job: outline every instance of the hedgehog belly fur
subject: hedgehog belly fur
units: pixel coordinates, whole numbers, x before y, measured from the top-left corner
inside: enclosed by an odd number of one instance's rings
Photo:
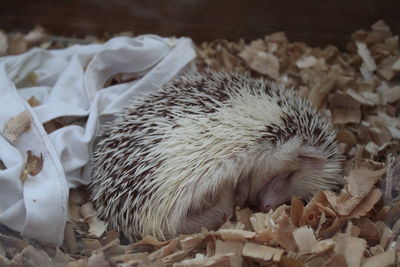
[[[110,227],[121,231],[132,240],[151,235],[161,239],[176,236],[179,232],[181,220],[192,210],[201,209],[205,199],[216,199],[221,188],[228,187],[234,190],[242,176],[248,176],[254,169],[263,164],[261,160],[277,161],[280,149],[291,140],[321,147],[331,162],[326,172],[332,172],[332,181],[318,181],[322,188],[339,183],[337,179],[339,156],[335,136],[328,123],[318,115],[312,107],[293,92],[244,75],[208,72],[204,74],[194,74],[179,77],[159,90],[137,100],[119,114],[116,119],[105,127],[93,159],[92,181],[90,187],[92,199],[100,217],[108,222]],[[267,171],[273,173],[272,164]]]

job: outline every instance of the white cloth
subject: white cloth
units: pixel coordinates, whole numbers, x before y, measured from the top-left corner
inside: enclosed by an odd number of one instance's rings
[[[118,37],[110,40],[104,44],[78,45],[62,50],[52,50],[34,49],[22,55],[0,58],[0,130],[3,132],[6,121],[25,110],[29,111],[32,121],[30,129],[18,137],[17,141],[12,144],[4,136],[0,134],[0,157],[7,169],[0,170],[0,222],[14,230],[21,232],[23,236],[47,243],[60,245],[63,240],[64,227],[68,216],[67,205],[69,188],[89,182],[89,160],[92,149],[92,143],[100,123],[129,103],[138,92],[155,89],[169,81],[186,66],[190,66],[196,55],[190,39],[186,38],[172,39],[149,35],[145,35],[134,38]],[[20,177],[25,165],[28,149],[35,155],[42,154],[44,162],[42,170],[36,176],[29,176],[25,182],[21,181]],[[76,122],[47,134],[42,124],[59,117],[66,117]],[[104,83],[117,73],[134,74],[138,76],[136,80],[103,88]],[[25,101],[33,95],[42,104],[33,108]],[[36,77],[35,85],[31,86],[32,77]]]

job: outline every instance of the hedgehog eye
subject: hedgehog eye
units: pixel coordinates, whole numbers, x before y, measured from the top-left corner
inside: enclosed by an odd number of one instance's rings
[[[310,165],[314,168],[320,169],[324,166],[327,160],[316,148],[307,146],[306,147],[302,147],[299,152],[299,158],[304,162]]]
[[[291,171],[293,172],[289,172],[287,176],[284,178],[288,181],[289,181],[293,178],[296,171]]]
[[[294,170],[292,171],[287,171],[283,172],[279,175],[275,176],[275,178],[282,180],[290,181],[293,177],[296,171]]]

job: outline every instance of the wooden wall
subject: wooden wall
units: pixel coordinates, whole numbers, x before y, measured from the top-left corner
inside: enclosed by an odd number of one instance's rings
[[[0,29],[26,31],[36,24],[40,24],[53,34],[79,37],[90,34],[97,35],[107,32],[112,33],[124,31],[132,31],[136,34],[147,33],[153,33],[165,36],[190,36],[197,42],[219,38],[226,38],[232,40],[237,40],[242,37],[248,40],[258,38],[275,31],[285,31],[291,40],[302,40],[313,45],[323,45],[331,43],[342,46],[349,40],[349,36],[352,32],[361,28],[366,28],[379,19],[383,19],[391,26],[394,33],[400,33],[400,0],[243,0],[109,0],[0,0]]]

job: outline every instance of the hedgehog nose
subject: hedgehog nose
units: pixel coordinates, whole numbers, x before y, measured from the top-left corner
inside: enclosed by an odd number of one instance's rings
[[[269,205],[260,205],[259,208],[262,212],[268,212],[271,208],[271,206]]]

